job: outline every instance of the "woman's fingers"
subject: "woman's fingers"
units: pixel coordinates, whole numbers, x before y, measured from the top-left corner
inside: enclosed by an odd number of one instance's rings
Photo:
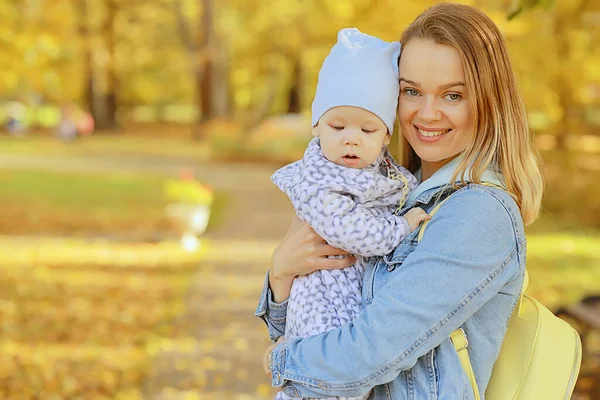
[[[352,265],[356,262],[356,257],[345,250],[331,246],[321,238],[317,236],[320,243],[315,246],[313,254],[311,256],[314,261],[314,265],[315,269],[341,269],[346,268]],[[338,257],[334,258],[330,258],[327,256],[347,256],[340,258]]]
[[[315,260],[315,265],[317,270],[330,270],[341,269],[346,268],[352,265],[356,262],[356,259],[353,255],[348,257],[340,258],[334,258],[320,257]]]
[[[315,253],[311,256],[314,263],[315,269],[341,269],[346,268],[352,265],[356,262],[356,257],[345,250],[334,247],[328,244],[320,244],[315,249]],[[331,258],[327,256],[347,256],[345,257],[341,257]]]
[[[316,247],[316,253],[319,255],[327,256],[328,255],[349,255],[350,253],[345,250],[337,248],[334,247],[328,244],[322,244]]]
[[[270,364],[269,359],[270,361],[270,354],[274,348],[275,347],[279,344],[285,341],[285,337],[284,336],[280,336],[277,341],[269,346],[268,347],[263,357],[263,368],[266,375],[269,376],[271,375]]]
[[[341,256],[350,255],[347,251],[336,248],[328,244],[311,228],[309,224],[301,220],[296,216],[292,218],[289,230],[283,240],[275,251],[272,258],[271,275],[279,281],[283,280],[286,284],[281,286],[287,290],[288,283],[295,276],[308,274],[316,270],[323,269],[340,269],[345,268],[351,265],[356,261],[354,257],[342,258],[328,258],[328,256]],[[280,294],[284,296],[286,291],[282,290]]]

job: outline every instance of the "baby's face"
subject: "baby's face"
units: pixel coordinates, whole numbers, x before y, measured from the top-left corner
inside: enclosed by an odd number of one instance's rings
[[[322,150],[328,160],[342,166],[359,169],[366,167],[375,161],[381,152],[383,146],[389,144],[390,138],[387,127],[380,118],[370,112],[358,107],[342,106],[330,109],[320,118],[318,123],[313,129],[313,136],[319,137]]]

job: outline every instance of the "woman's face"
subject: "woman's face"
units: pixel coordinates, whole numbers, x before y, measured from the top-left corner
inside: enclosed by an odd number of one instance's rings
[[[398,108],[398,118],[402,132],[423,163],[431,163],[441,166],[464,150],[474,131],[472,118],[470,114],[465,83],[465,76],[460,55],[454,48],[436,43],[432,40],[412,39],[402,50],[399,66],[400,78],[400,92]]]

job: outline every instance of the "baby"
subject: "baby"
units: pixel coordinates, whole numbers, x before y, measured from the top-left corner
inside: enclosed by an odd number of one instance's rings
[[[309,144],[302,159],[275,172],[271,179],[290,199],[299,217],[306,222],[331,245],[345,250],[358,256],[353,266],[340,270],[320,270],[306,276],[299,276],[293,282],[287,310],[285,338],[305,337],[337,328],[355,318],[361,309],[361,293],[365,258],[386,255],[393,251],[407,235],[429,216],[420,208],[412,208],[403,217],[396,214],[417,184],[416,178],[407,170],[396,163],[387,149],[393,131],[399,91],[398,72],[399,42],[389,43],[365,34],[354,28],[340,30],[336,43],[325,60],[319,73],[317,88],[312,107],[313,140]],[[290,400],[286,394],[279,392],[275,400]],[[366,399],[366,396],[351,399]]]

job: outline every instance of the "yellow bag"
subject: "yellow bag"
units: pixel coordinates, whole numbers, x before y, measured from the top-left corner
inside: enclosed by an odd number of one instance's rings
[[[580,370],[582,352],[579,334],[565,321],[557,317],[549,310],[533,298],[522,293],[510,319],[507,332],[502,345],[499,357],[494,366],[489,384],[484,395],[487,400],[539,400],[570,399]],[[468,341],[464,331],[460,328],[451,334],[451,339],[456,349],[462,366],[470,380],[476,400],[481,400],[468,354]],[[418,241],[422,238],[425,227],[429,221],[424,221],[418,236]],[[447,199],[447,198],[434,207],[430,213],[431,217]],[[526,270],[522,292],[525,292],[529,278]],[[490,187],[496,185],[483,184]]]

